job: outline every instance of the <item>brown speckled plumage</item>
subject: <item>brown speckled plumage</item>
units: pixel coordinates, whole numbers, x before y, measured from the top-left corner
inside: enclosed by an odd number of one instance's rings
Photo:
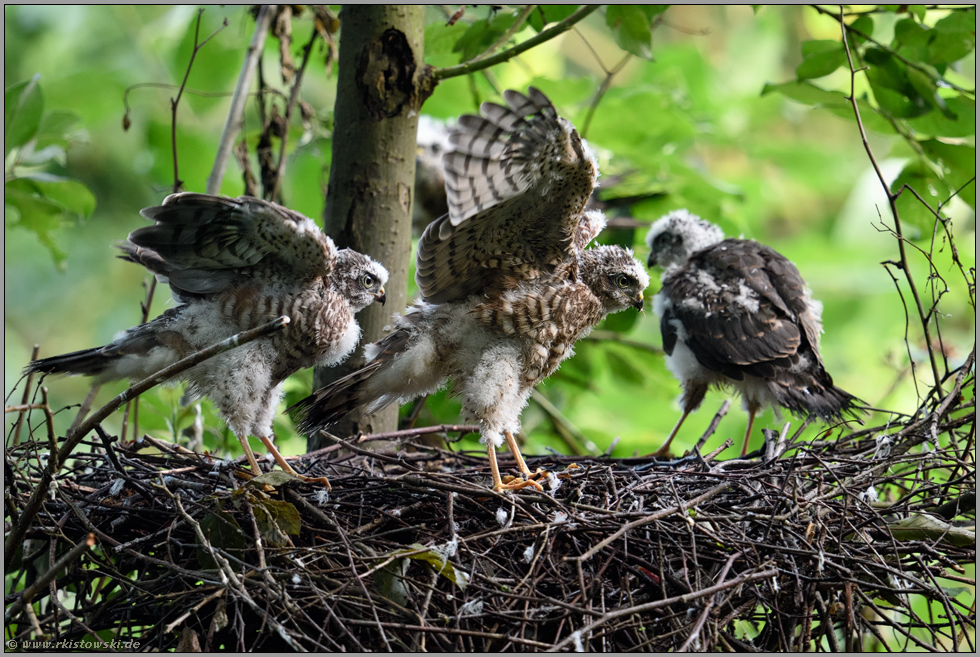
[[[169,195],[160,206],[144,209],[142,214],[155,224],[135,230],[120,247],[126,259],[143,265],[169,286],[178,305],[148,323],[128,330],[110,345],[31,362],[29,371],[93,375],[102,380],[143,378],[191,354],[227,338],[285,315],[291,320],[285,329],[200,363],[179,375],[193,394],[209,396],[247,451],[247,435],[269,438],[283,379],[301,368],[340,361],[353,350],[361,334],[353,313],[383,297],[387,271],[372,259],[348,249],[339,251],[311,219],[278,205],[251,197],[229,198],[190,193]]]
[[[364,368],[326,386],[298,404],[301,430],[315,432],[360,407],[373,412],[393,402],[403,402],[448,385],[461,398],[463,417],[479,422],[491,461],[495,489],[503,487],[492,451],[506,439],[523,473],[529,474],[512,436],[520,429],[519,416],[533,387],[552,373],[572,352],[573,345],[608,313],[642,305],[642,294],[649,279],[630,251],[616,246],[584,248],[605,226],[602,214],[583,210],[598,175],[593,155],[570,123],[560,117],[545,96],[532,87],[527,94],[504,92],[507,107],[484,102],[480,116],[462,116],[449,137],[456,150],[445,155],[449,214],[429,224],[418,245],[416,278],[421,297],[394,321],[393,333],[365,349],[369,362]]]

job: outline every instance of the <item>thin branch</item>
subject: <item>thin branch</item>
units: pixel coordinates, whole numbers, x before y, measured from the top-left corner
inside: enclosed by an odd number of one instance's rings
[[[286,157],[285,152],[288,139],[290,119],[297,100],[303,77],[308,65],[314,43],[319,36],[319,32],[314,30],[309,41],[304,49],[303,60],[294,80],[283,120],[284,128],[280,144],[280,152],[276,172],[275,180],[270,200],[277,201],[282,178],[284,173]]]
[[[145,324],[149,319],[149,315],[157,284],[157,279],[155,275],[151,273],[150,280],[148,284],[144,282],[146,292],[144,300],[141,304],[141,324]],[[138,436],[138,420],[139,400],[135,399],[131,403],[127,403],[123,416],[120,435],[125,436],[127,429],[129,417],[131,407],[133,411],[133,437],[135,440]],[[80,409],[79,414],[69,431],[69,433],[76,428],[78,424],[83,418],[83,410],[86,415],[89,409],[86,404],[83,404],[83,409]],[[90,404],[98,390],[99,384],[94,385],[89,397],[85,401]]]
[[[25,604],[29,604],[35,595],[55,579],[60,572],[80,557],[82,553],[94,546],[96,541],[94,534],[89,533],[84,539],[79,542],[59,559],[42,575],[27,588],[20,592],[17,598],[7,609],[5,613],[5,623],[10,624],[15,615],[23,609]]]
[[[257,15],[255,28],[231,101],[229,110],[219,143],[214,164],[206,184],[206,193],[214,195],[220,191],[221,184],[234,143],[243,123],[244,108],[252,82],[270,25],[272,17],[276,9],[276,5],[262,5]]]
[[[171,99],[171,139],[174,177],[173,192],[179,192],[183,184],[179,177],[178,168],[177,141],[177,110],[196,56],[203,46],[227,26],[227,19],[224,20],[222,26],[203,41],[199,41],[199,32],[202,18],[205,8],[199,8],[195,27],[194,46],[182,81],[175,98]]]
[[[608,91],[611,85],[613,79],[626,65],[634,56],[628,52],[611,70],[607,71],[604,79],[589,106],[589,110],[582,124],[581,134],[583,138],[587,137],[590,125],[600,102],[603,97]]]
[[[483,52],[472,59],[473,62],[479,61],[488,57],[499,48],[505,44],[519,31],[531,14],[536,9],[537,5],[531,4],[525,5],[515,20],[494,43]]]
[[[436,82],[458,76],[465,75],[486,69],[508,60],[563,33],[590,14],[598,9],[600,5],[585,5],[566,18],[524,42],[499,53],[477,61],[473,60],[455,66],[435,69],[432,73],[432,79]]]
[[[754,573],[750,573],[719,584],[681,595],[621,609],[610,612],[580,630],[575,632],[550,648],[547,652],[556,652],[560,651],[574,641],[575,635],[581,636],[589,634],[599,627],[615,619],[635,614],[640,614],[678,603],[686,604],[722,591],[738,587],[748,583],[777,576],[779,572],[774,567]]]
[[[900,267],[904,272],[915,302],[926,343],[926,347],[933,372],[936,390],[942,395],[941,377],[933,348],[929,323],[929,315],[925,312],[907,257],[897,204],[899,193],[892,193],[871,148],[861,116],[855,90],[857,73],[847,36],[848,27],[843,18],[843,6],[840,7],[841,15],[839,20],[841,27],[842,39],[850,71],[850,93],[848,98],[857,122],[863,145],[880,183],[887,197],[894,223],[900,258]]]
[[[28,372],[24,390],[22,396],[21,405],[26,408],[28,404],[33,381],[34,371]],[[20,442],[20,437],[25,416],[25,411],[21,411],[16,422],[13,437],[13,446],[17,446]],[[38,359],[40,346],[36,344],[33,346],[31,360],[33,361]]]
[[[583,339],[596,342],[614,342],[637,349],[659,355],[663,355],[663,350],[660,348],[647,342],[629,339],[619,332],[608,330],[595,330]]]
[[[461,436],[471,433],[477,433],[481,430],[479,425],[467,425],[442,424],[424,427],[419,427],[401,430],[363,435],[358,438],[358,443],[374,441],[381,441],[394,440],[432,433],[438,433],[459,432]]]
[[[565,443],[574,454],[580,456],[589,454],[592,450],[586,446],[592,442],[571,423],[538,389],[534,388],[532,392],[532,398],[544,411],[552,421],[557,432]]]
[[[688,501],[676,507],[669,507],[633,521],[624,525],[614,533],[588,550],[578,557],[567,557],[566,561],[570,560],[585,561],[629,531],[636,528],[667,517],[675,513],[686,510],[711,499],[731,487],[731,483],[725,482]]]

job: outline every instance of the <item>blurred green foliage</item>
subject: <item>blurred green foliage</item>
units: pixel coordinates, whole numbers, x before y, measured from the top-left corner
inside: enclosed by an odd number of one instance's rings
[[[46,111],[38,74],[27,81],[14,84],[5,90],[5,225],[22,228],[34,233],[40,243],[48,249],[56,265],[63,269],[66,256],[63,248],[55,240],[55,235],[67,224],[78,223],[94,211],[95,198],[83,183],[45,171],[53,165],[66,166],[67,151],[71,143],[80,139],[80,134],[74,130],[79,118],[73,112],[61,110]]]
[[[484,72],[442,81],[422,110],[449,120],[510,88],[540,87],[597,150],[604,182],[621,178],[625,193],[656,193],[630,209],[631,216],[647,222],[681,206],[720,224],[727,233],[765,241],[794,261],[824,306],[824,359],[836,382],[876,407],[911,412],[932,382],[921,326],[896,290],[897,273],[880,263],[898,259],[887,199],[874,174],[849,102],[851,74],[835,12],[807,7],[604,7],[563,35]],[[204,11],[200,36],[216,35],[197,54],[176,119],[176,147],[171,142],[171,106],[194,46],[194,6],[7,6],[5,10],[5,305],[5,392],[7,404],[20,402],[19,374],[37,343],[43,356],[102,344],[140,319],[146,276],[139,268],[114,258],[111,244],[142,224],[138,209],[158,202],[172,189],[174,149],[185,189],[202,192],[253,24],[245,8],[210,6]],[[870,147],[894,191],[908,183],[934,210],[941,204],[958,249],[958,263],[933,213],[907,192],[898,199],[916,283],[930,305],[937,296],[943,352],[950,368],[962,362],[974,341],[975,311],[967,277],[975,266],[975,11],[890,8],[846,9],[850,52],[859,73],[855,89]],[[628,311],[609,318],[596,335],[617,334],[626,341],[582,340],[573,358],[539,389],[549,404],[532,400],[522,416],[530,454],[581,449],[624,456],[656,449],[676,421],[679,387],[663,366],[657,317]],[[299,94],[315,114],[289,125],[284,203],[319,219],[329,170],[336,64],[320,41]],[[511,29],[521,7],[465,8],[453,24],[442,7],[426,8],[426,62],[448,67],[484,52],[502,37],[520,43],[576,9],[553,5],[535,10],[518,30]],[[159,388],[141,399],[139,429],[171,438],[194,424],[197,407],[181,407],[179,389]],[[89,386],[81,379],[47,379],[59,434],[65,431]],[[238,446],[206,402],[202,404],[205,448],[233,454]],[[680,447],[693,445],[725,397],[714,392],[677,438]],[[458,421],[458,404],[443,394],[429,398],[417,423]],[[289,95],[279,76],[278,42],[268,39],[261,64],[265,83]],[[706,449],[742,435],[747,417],[735,405]],[[277,434],[287,453],[305,449],[287,416],[278,417]],[[602,239],[631,244],[644,260],[643,229],[612,231]],[[261,127],[256,102],[248,102],[243,135],[253,150]],[[311,372],[300,372],[286,385],[288,404],[310,393]],[[293,21],[294,57],[314,30],[306,15]],[[233,163],[220,191],[237,196],[245,188]],[[166,290],[157,290],[150,316],[171,304]],[[108,384],[98,398],[104,402],[126,385]],[[54,204],[58,211],[26,205],[25,197]],[[777,426],[770,413],[756,426]],[[106,427],[119,430],[121,412]],[[569,420],[569,431],[550,406]]]

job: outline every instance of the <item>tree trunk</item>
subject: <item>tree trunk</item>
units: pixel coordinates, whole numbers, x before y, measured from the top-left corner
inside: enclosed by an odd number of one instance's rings
[[[385,307],[374,303],[357,315],[362,329],[361,345],[380,339],[394,312],[400,312],[406,305],[406,286],[411,246],[411,212],[414,179],[417,124],[421,105],[431,92],[432,84],[428,68],[423,61],[423,6],[347,5],[341,10],[341,39],[331,167],[324,216],[325,230],[340,248],[350,247],[379,261],[390,271]],[[391,407],[370,417],[348,417],[334,428],[339,435],[394,430],[397,424],[398,407]],[[316,389],[365,364],[362,345],[341,366],[317,369],[313,380]],[[308,437],[309,451],[324,446],[316,436]]]

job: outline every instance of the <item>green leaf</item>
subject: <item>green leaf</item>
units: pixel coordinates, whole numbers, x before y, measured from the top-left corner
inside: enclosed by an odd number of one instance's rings
[[[916,88],[909,78],[909,68],[887,51],[880,48],[872,47],[865,50],[865,60],[869,65],[866,74],[879,107],[887,114],[899,118],[914,118],[930,111],[931,105]]]
[[[410,559],[399,559],[386,565],[381,569],[375,572],[373,577],[375,586],[380,594],[386,599],[401,607],[406,607],[409,603],[409,597],[410,593],[405,581],[404,575],[410,562]]]
[[[895,202],[901,220],[922,230],[925,235],[929,235],[936,219],[934,211],[949,195],[950,191],[946,184],[927,163],[921,160],[916,160],[908,164],[891,185],[891,193],[897,193],[906,185],[915,191],[929,207],[925,206],[918,198],[907,190],[901,192]]]
[[[823,77],[835,71],[846,63],[846,54],[842,44],[835,40],[813,40],[804,42],[801,47],[804,59],[796,69],[797,78],[801,80]]]
[[[467,30],[467,24],[459,22],[449,27],[440,23],[431,23],[425,27],[425,52],[427,62],[430,56],[443,56],[458,52],[457,45]]]
[[[44,102],[40,86],[40,75],[36,73],[31,80],[14,84],[5,90],[5,153],[9,153],[13,149],[21,146],[33,138],[40,124],[43,111]]]
[[[91,215],[96,205],[96,200],[89,188],[79,181],[44,173],[32,173],[7,182],[23,190],[45,198],[61,206],[64,211],[77,215],[77,219],[85,218]]]
[[[866,42],[865,38],[854,32],[860,32],[861,34],[871,36],[874,30],[874,22],[870,15],[864,15],[849,24],[853,31],[849,31],[850,42],[853,48]]]
[[[201,530],[210,545],[227,552],[243,552],[247,542],[243,531],[232,515],[219,509],[207,513],[200,521]],[[202,568],[208,570],[216,570],[218,566],[211,553],[198,539],[197,559]]]
[[[639,57],[646,59],[652,59],[651,49],[652,35],[651,29],[653,20],[667,9],[668,5],[609,5],[606,11],[606,23],[613,31],[617,44],[624,50]]]
[[[908,12],[916,17],[920,21],[924,20],[926,16],[927,9],[925,5],[908,5]]]
[[[927,46],[932,36],[930,28],[911,19],[902,19],[895,24],[894,41],[894,45],[901,48],[907,48],[911,50],[915,50]]]
[[[55,145],[67,147],[70,142],[84,140],[87,136],[84,130],[77,127],[80,122],[80,117],[74,112],[56,109],[44,112],[35,136],[36,148],[44,148],[50,145]]]
[[[413,543],[409,548],[393,552],[390,556],[403,556],[413,560],[423,561],[430,564],[435,570],[458,586],[463,591],[469,583],[469,574],[464,571],[458,569],[451,563],[447,554],[441,551],[427,548],[419,543]]]
[[[538,5],[528,18],[528,23],[535,31],[540,32],[546,25],[563,20],[575,12],[579,7],[579,5]]]
[[[960,190],[957,195],[971,207],[976,210],[976,192],[975,185],[976,163],[976,151],[975,146],[960,144],[950,144],[936,140],[927,140],[919,142],[924,152],[939,166],[943,173],[943,178],[952,191]]]
[[[274,470],[254,477],[247,482],[250,485],[258,486],[267,485],[275,487],[294,482],[302,482],[303,480],[298,476],[279,470]]]
[[[912,19],[903,19],[895,25],[895,36],[893,40],[893,46],[897,53],[909,61],[925,64],[931,62],[929,51],[929,44],[936,36],[934,30]]]
[[[17,163],[20,167],[41,167],[53,163],[62,166],[67,166],[67,152],[63,146],[52,144],[40,149],[36,149],[36,141],[32,140],[26,144],[18,154],[16,159]]]
[[[841,107],[847,105],[846,98],[843,93],[826,90],[806,82],[789,82],[777,84],[765,84],[761,93],[762,97],[771,93],[778,93],[797,102],[818,107]]]
[[[873,83],[872,88],[876,102],[884,113],[895,118],[913,118],[921,116],[929,112],[929,107],[919,93],[907,94],[877,85]],[[869,71],[869,78],[872,76]]]
[[[464,62],[484,53],[512,24],[515,17],[509,13],[503,13],[491,18],[474,22],[456,43],[453,50],[460,53]]]
[[[777,84],[766,84],[762,92],[762,96],[772,93],[778,93],[798,102],[829,110],[834,114],[851,122],[855,120],[852,105],[843,93],[825,90],[805,81]],[[895,130],[891,123],[880,114],[878,110],[864,100],[859,100],[858,105],[863,124],[867,128],[883,134],[894,134]]]
[[[299,535],[301,527],[301,519],[297,509],[292,503],[266,498],[252,500],[253,508],[259,530],[264,540],[271,545],[282,546],[287,544],[286,534],[291,535]],[[261,477],[256,477],[253,482]]]
[[[937,36],[929,43],[929,61],[934,64],[951,63],[963,58],[975,50],[976,11],[966,12],[954,11],[948,16],[938,21],[934,27]]]
[[[950,97],[945,102],[948,113],[933,112],[908,120],[909,125],[919,134],[940,137],[969,137],[975,135],[976,129],[975,100],[962,96]]]
[[[64,270],[67,254],[55,239],[65,226],[76,223],[94,207],[94,198],[86,187],[75,181],[36,174],[31,177],[14,178],[5,182],[5,223],[10,226],[18,226],[36,234],[42,245],[46,247],[59,270]]]
[[[918,70],[910,68],[908,72],[909,79],[913,86],[925,100],[940,110],[947,118],[956,119],[955,115],[948,108],[943,98],[939,96],[937,87],[933,78]]]

